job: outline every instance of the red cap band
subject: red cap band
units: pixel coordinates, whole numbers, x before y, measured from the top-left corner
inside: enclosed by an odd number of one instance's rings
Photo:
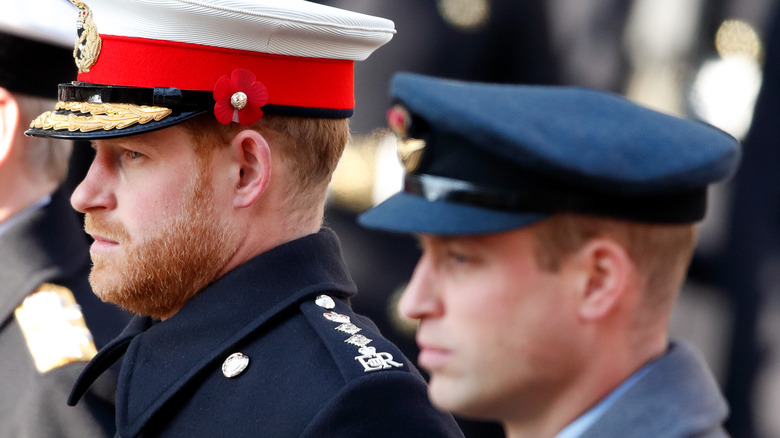
[[[348,110],[354,107],[353,61],[349,60],[308,58],[267,54],[184,43],[107,35],[101,35],[102,45],[98,59],[89,71],[78,75],[79,81],[97,84],[138,87],[174,87],[183,90],[212,91],[217,80],[235,69],[246,69],[252,71],[268,90],[268,104],[300,107]]]

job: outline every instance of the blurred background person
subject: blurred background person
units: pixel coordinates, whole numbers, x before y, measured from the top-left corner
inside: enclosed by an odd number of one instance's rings
[[[355,214],[398,191],[401,171],[390,140],[369,133],[385,125],[384,115],[390,101],[386,91],[391,74],[401,70],[452,78],[494,82],[586,86],[615,92],[666,113],[707,121],[745,142],[745,163],[733,181],[714,186],[709,201],[709,215],[700,228],[700,240],[685,288],[673,315],[671,331],[701,347],[732,405],[727,427],[734,437],[780,437],[780,418],[773,414],[780,402],[780,337],[775,334],[780,324],[780,294],[773,291],[773,268],[778,247],[769,226],[777,227],[772,184],[777,163],[771,156],[776,136],[767,132],[773,128],[771,84],[761,89],[773,62],[771,29],[777,0],[551,0],[546,2],[493,0],[400,0],[392,3],[378,0],[322,0],[326,3],[345,5],[362,12],[383,14],[397,22],[398,34],[393,45],[375,57],[372,64],[356,68],[358,116],[351,122],[354,138],[335,174],[326,222],[340,234],[352,275],[363,291],[354,306],[373,317],[410,357],[417,357],[413,339],[414,325],[399,317],[394,307],[420,255],[416,243],[408,237],[361,229],[354,224]],[[765,102],[756,108],[756,122],[750,129],[759,88]],[[464,425],[466,436],[480,436],[481,431],[470,432]]]
[[[69,193],[58,188],[66,177],[72,144],[64,141],[24,137],[23,133],[30,120],[54,103],[39,96],[52,96],[61,78],[75,78],[76,68],[71,54],[76,35],[70,17],[76,18],[77,10],[67,0],[35,0],[26,2],[5,2],[0,8],[0,383],[0,435],[6,437],[87,437],[114,436],[114,376],[108,376],[88,395],[87,402],[76,408],[67,406],[66,401],[71,388],[84,365],[101,346],[117,335],[130,317],[113,305],[102,303],[92,292],[87,281],[90,265],[87,241],[79,220],[69,203]]]

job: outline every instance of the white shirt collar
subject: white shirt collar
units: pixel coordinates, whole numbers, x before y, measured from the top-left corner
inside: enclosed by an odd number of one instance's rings
[[[646,374],[651,369],[655,362],[651,362],[643,367],[632,375],[590,409],[572,422],[554,436],[554,438],[578,438],[600,418],[612,405]]]

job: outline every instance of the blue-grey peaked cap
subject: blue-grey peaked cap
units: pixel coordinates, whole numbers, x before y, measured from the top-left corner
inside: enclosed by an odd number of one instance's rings
[[[580,88],[470,83],[402,73],[392,79],[391,94],[409,114],[408,136],[426,142],[419,165],[405,176],[405,190],[361,216],[360,221],[365,226],[396,231],[441,234],[470,234],[502,231],[521,227],[558,212],[577,212],[653,223],[691,223],[704,217],[707,185],[727,178],[735,171],[740,154],[737,141],[725,132],[704,123],[679,118],[653,111],[610,93]]]

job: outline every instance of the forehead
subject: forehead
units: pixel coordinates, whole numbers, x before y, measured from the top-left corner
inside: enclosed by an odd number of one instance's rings
[[[192,138],[188,131],[184,128],[179,126],[175,126],[159,130],[130,136],[107,139],[90,140],[93,147],[122,148],[127,148],[132,147],[153,149],[162,152],[173,152],[183,149],[191,149]]]
[[[498,250],[523,250],[531,247],[534,240],[535,232],[533,226],[521,228],[498,233],[465,235],[443,235],[421,234],[415,235],[423,249],[434,249],[438,247],[456,246],[460,246],[476,248],[490,248]]]

